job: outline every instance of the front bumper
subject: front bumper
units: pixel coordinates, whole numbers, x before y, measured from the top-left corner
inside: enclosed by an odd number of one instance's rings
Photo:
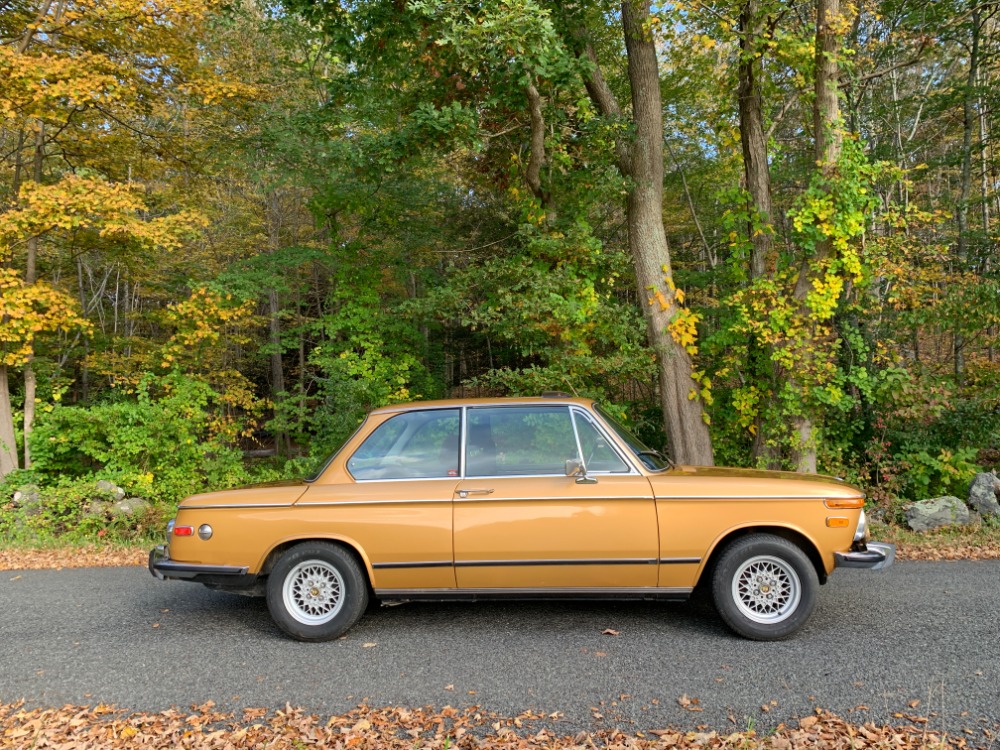
[[[185,580],[215,585],[252,583],[256,576],[248,575],[248,567],[224,566],[183,563],[171,560],[165,545],[159,545],[150,551],[148,563],[148,569],[153,576],[160,580],[172,579]]]
[[[868,542],[864,549],[835,553],[836,567],[853,568],[864,568],[872,570],[880,570],[890,566],[894,563],[896,549],[894,544],[880,542]]]

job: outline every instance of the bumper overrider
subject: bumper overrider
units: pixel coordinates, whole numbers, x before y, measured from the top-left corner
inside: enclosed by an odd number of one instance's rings
[[[894,544],[880,542],[869,542],[847,552],[835,552],[836,567],[851,568],[863,568],[873,570],[880,570],[890,566],[894,563],[896,549]]]
[[[249,574],[247,567],[211,565],[184,563],[171,560],[165,545],[158,545],[149,552],[148,569],[153,576],[160,580],[174,579],[227,587],[242,587],[253,584],[258,576]]]

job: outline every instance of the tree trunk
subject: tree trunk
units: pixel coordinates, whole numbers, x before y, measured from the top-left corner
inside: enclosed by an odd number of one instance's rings
[[[752,245],[750,266],[751,280],[773,275],[777,266],[777,260],[772,251],[772,224],[771,183],[767,152],[767,139],[764,125],[762,97],[759,86],[761,61],[755,47],[762,32],[760,20],[760,0],[747,0],[740,11],[740,55],[738,93],[738,105],[746,187],[750,197],[751,218],[747,229]]]
[[[33,365],[33,352],[28,355],[24,370],[23,442],[24,454],[23,468],[27,469],[31,467],[30,441],[34,421],[37,380]],[[37,184],[41,184],[44,154],[45,136],[44,123],[39,120],[36,134],[33,161],[33,179]],[[34,285],[37,281],[38,236],[32,236],[27,242],[27,251],[25,280],[28,285]]]
[[[272,398],[276,406],[282,405],[286,397],[286,388],[284,380],[280,322],[280,307],[277,289],[271,288],[268,293],[269,329],[271,384]],[[281,430],[275,436],[275,449],[278,456],[288,455],[290,451],[290,439],[286,430]]]
[[[777,256],[773,249],[771,179],[767,153],[767,135],[764,127],[763,102],[760,88],[761,58],[756,45],[762,34],[760,0],[747,0],[740,10],[740,61],[738,71],[738,110],[746,187],[749,197],[749,219],[746,231],[751,243],[750,280],[773,277],[777,269]],[[755,339],[750,342],[750,364],[754,380],[763,385],[755,426],[752,454],[755,463],[765,462],[768,468],[780,468],[780,458],[768,441],[767,413],[776,390],[776,383],[772,371],[772,347]]]
[[[0,364],[0,479],[19,468],[13,420],[13,413],[10,398],[8,371],[7,366]]]
[[[956,207],[957,237],[957,259],[959,272],[963,272],[967,269],[969,249],[969,207],[972,185],[972,142],[975,98],[978,73],[980,30],[980,8],[977,4],[972,10],[971,19],[971,44],[968,75],[963,100],[963,141],[959,199]],[[964,352],[965,341],[960,331],[956,330],[954,338],[954,371],[957,382],[961,383],[965,369]]]
[[[696,384],[692,379],[692,364],[688,352],[671,337],[668,326],[678,307],[672,290],[666,282],[672,282],[670,256],[663,223],[663,128],[659,73],[654,41],[648,26],[650,5],[649,0],[637,3],[624,0],[621,11],[628,61],[628,75],[631,89],[634,126],[634,135],[628,149],[628,161],[619,167],[630,182],[627,200],[628,238],[640,293],[653,292],[653,298],[644,307],[649,337],[658,358],[662,409],[672,452],[678,463],[713,464],[712,446],[700,399],[692,399],[688,396]],[[662,292],[668,304],[662,306],[654,295]]]
[[[842,136],[839,120],[838,78],[839,74],[838,58],[840,39],[837,28],[841,21],[839,0],[818,0],[815,51],[816,78],[815,82],[814,117],[815,159],[819,169],[832,177],[835,173],[842,148]],[[815,426],[810,415],[805,410],[792,421],[798,438],[795,460],[798,472],[815,473],[817,469]],[[803,261],[793,293],[800,306],[801,314],[809,314],[806,300],[814,275],[811,269],[811,261],[828,259],[834,252],[832,239],[827,238],[817,242],[814,256]]]
[[[626,213],[629,246],[633,261],[640,300],[647,298],[650,304],[643,304],[648,337],[657,358],[663,416],[673,458],[680,463],[710,465],[714,463],[711,441],[701,401],[687,397],[694,386],[691,360],[687,351],[673,340],[667,327],[678,308],[673,290],[670,257],[662,217],[663,171],[663,127],[658,68],[654,41],[649,30],[650,0],[639,2],[624,0],[620,9],[628,61],[628,75],[632,94],[633,132],[615,138],[615,154],[619,170],[628,182]],[[584,32],[577,34],[578,54],[590,61],[590,69],[583,81],[589,96],[604,117],[621,120],[623,111],[604,78],[595,52]]]

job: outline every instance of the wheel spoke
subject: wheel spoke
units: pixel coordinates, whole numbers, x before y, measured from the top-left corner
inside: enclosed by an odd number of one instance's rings
[[[736,605],[745,616],[758,623],[774,623],[782,621],[791,615],[797,607],[801,596],[801,587],[798,576],[795,571],[786,561],[774,556],[763,555],[748,559],[737,570],[732,583],[732,593]]]
[[[288,612],[295,620],[308,625],[320,625],[330,621],[340,612],[344,603],[344,580],[335,566],[322,560],[308,560],[293,567],[285,577],[283,587],[283,599]]]

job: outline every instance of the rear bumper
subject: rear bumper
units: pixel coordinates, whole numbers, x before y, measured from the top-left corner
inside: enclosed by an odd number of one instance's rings
[[[890,566],[894,563],[896,549],[894,544],[878,542],[868,542],[864,550],[852,550],[848,552],[835,552],[836,567],[853,568],[863,568],[873,570],[880,570]]]
[[[160,580],[172,579],[185,580],[206,584],[240,586],[254,583],[256,576],[247,574],[248,567],[206,565],[176,562],[170,559],[165,545],[159,545],[150,551],[148,562],[148,569],[153,576]]]

